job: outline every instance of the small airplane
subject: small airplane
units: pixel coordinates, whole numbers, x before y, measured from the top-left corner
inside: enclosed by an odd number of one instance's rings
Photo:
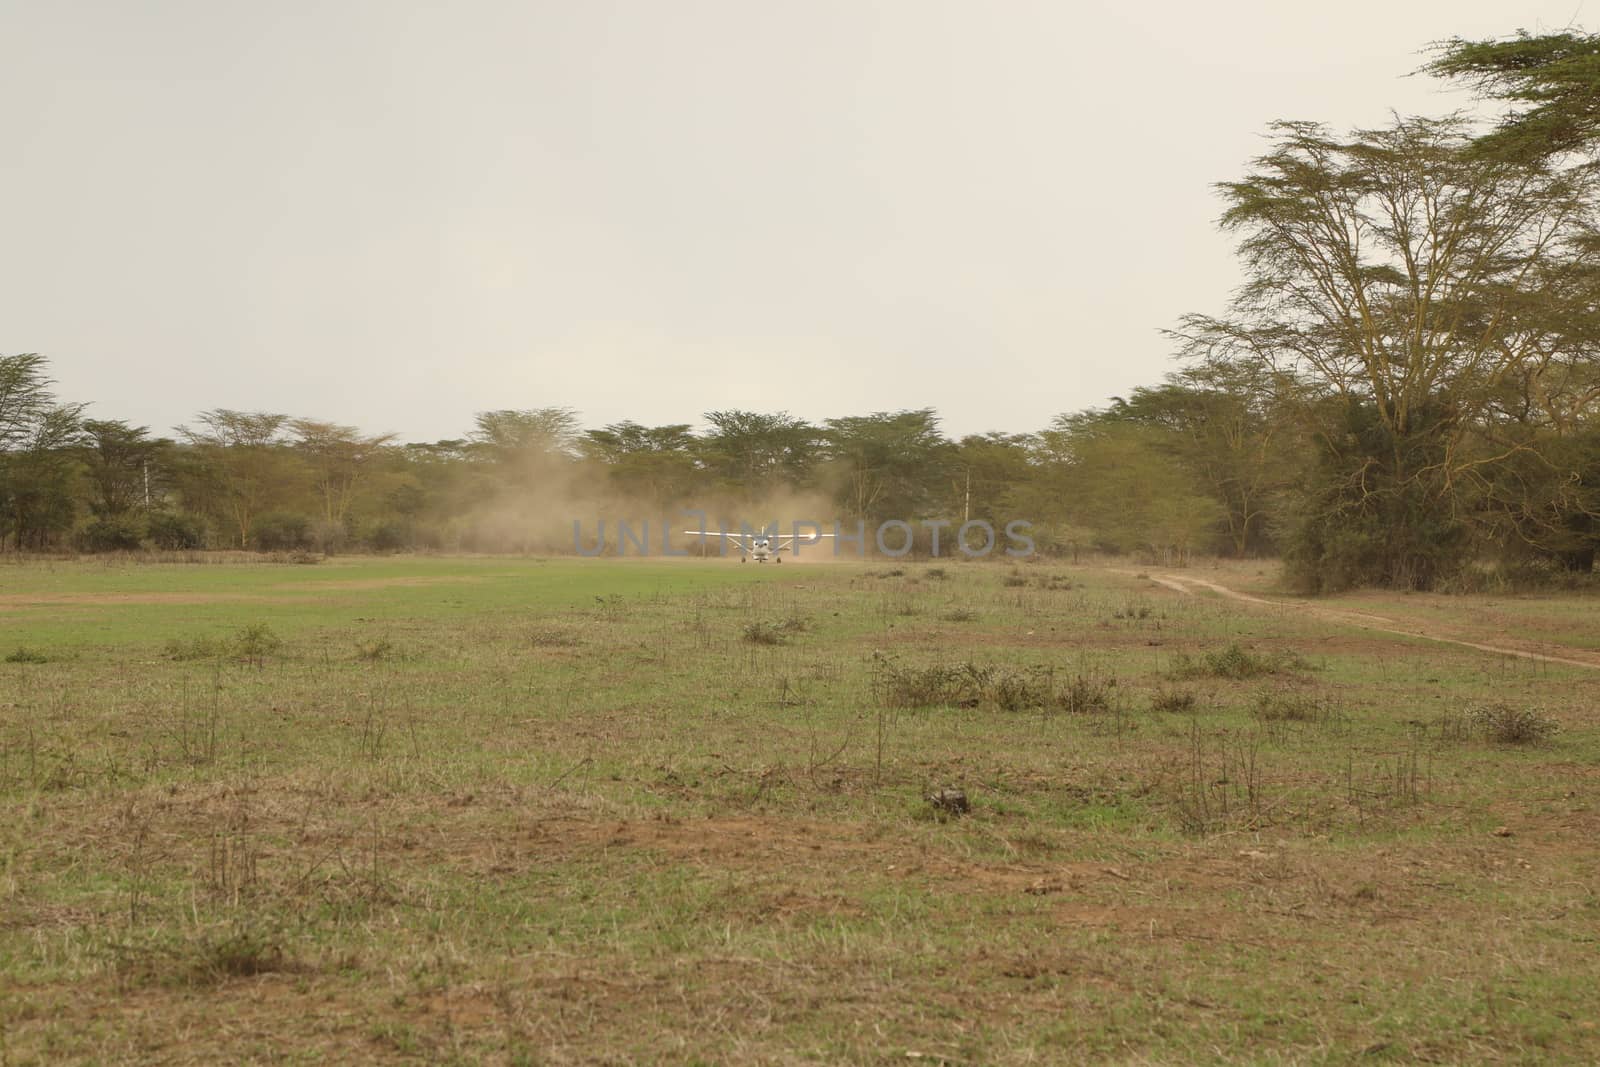
[[[804,535],[770,533],[766,531],[722,532],[701,531],[684,531],[684,533],[704,539],[721,538],[738,550],[741,563],[754,559],[758,563],[772,562],[782,563],[781,553],[787,551],[794,554],[797,545],[815,544],[826,538],[833,538],[835,534],[812,533]]]

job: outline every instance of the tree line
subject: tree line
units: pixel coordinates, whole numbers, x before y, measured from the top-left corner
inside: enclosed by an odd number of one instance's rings
[[[782,412],[708,411],[702,427],[624,422],[588,429],[563,406],[479,412],[463,437],[423,444],[284,413],[208,409],[166,437],[56,398],[40,354],[0,356],[0,550],[190,548],[548,551],[571,548],[571,521],[669,516],[691,507],[729,525],[783,519],[1031,521],[1041,551],[1132,553],[1177,563],[1193,554],[1282,555],[1299,585],[1313,591],[1367,584],[1433,589],[1480,565],[1590,572],[1600,535],[1600,37],[1573,33],[1441,44],[1425,69],[1506,105],[1487,129],[1461,116],[1397,116],[1384,128],[1339,132],[1309,121],[1274,124],[1269,149],[1237,180],[1220,184],[1223,229],[1236,235],[1245,280],[1222,314],[1189,314],[1170,332],[1182,368],[1101,408],[1063,414],[1036,432],[946,436],[929,408],[806,421]]]
[[[1062,415],[1040,432],[945,436],[933,409],[919,409],[806,421],[782,412],[712,411],[699,433],[689,424],[646,426],[629,420],[586,431],[573,411],[558,407],[480,412],[462,438],[412,444],[338,424],[275,413],[209,409],[167,438],[121,420],[86,419],[83,405],[55,400],[41,355],[0,356],[0,546],[13,550],[243,549],[545,551],[570,547],[572,520],[680,518],[685,509],[704,509],[711,524],[781,520],[983,520],[1000,529],[1015,518],[1032,522],[1043,549],[1060,553],[1099,550],[1179,559],[1193,553],[1258,554],[1273,550],[1269,508],[1291,474],[1273,443],[1272,415],[1237,378],[1206,367],[1185,371],[1101,410]]]

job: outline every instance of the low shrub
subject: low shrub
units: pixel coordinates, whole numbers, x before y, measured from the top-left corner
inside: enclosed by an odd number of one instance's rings
[[[792,613],[784,618],[775,622],[767,620],[755,620],[747,624],[742,631],[743,639],[751,643],[765,645],[785,645],[791,636],[809,631],[811,627],[811,621],[798,613]]]
[[[90,553],[139,550],[147,533],[146,524],[135,515],[98,518],[85,527],[78,536],[82,549]]]
[[[277,654],[281,649],[284,641],[265,622],[258,622],[242,628],[235,634],[232,644],[235,654],[240,658],[258,665],[268,656]]]
[[[1334,723],[1342,719],[1343,715],[1339,708],[1329,701],[1312,694],[1276,690],[1258,694],[1252,709],[1253,716],[1264,723],[1297,723],[1320,724]]]
[[[1512,745],[1538,743],[1550,739],[1559,729],[1559,724],[1536,708],[1518,708],[1502,703],[1474,707],[1467,712],[1467,718],[1471,727],[1485,739],[1494,743]]]
[[[179,661],[235,658],[259,665],[269,656],[279,654],[284,642],[265,622],[248,625],[229,637],[203,635],[185,640],[176,638],[169,640],[163,652],[167,658]]]
[[[191,515],[168,512],[155,512],[148,516],[146,522],[147,535],[154,547],[167,551],[182,551],[203,548],[206,542],[206,528],[203,520]]]
[[[1303,661],[1291,654],[1265,655],[1252,652],[1235,643],[1223,649],[1204,653],[1198,659],[1186,656],[1178,657],[1171,672],[1178,678],[1212,677],[1234,680],[1245,680],[1279,673],[1292,668],[1304,666]]]
[[[396,650],[392,642],[386,639],[378,639],[373,641],[356,643],[356,652],[359,659],[369,662],[376,662],[391,658],[395,654]]]
[[[1194,711],[1197,706],[1197,698],[1192,690],[1159,690],[1150,697],[1152,711],[1173,713],[1186,713]]]
[[[943,706],[970,707],[991,707],[1008,712],[1034,709],[1080,713],[1110,710],[1116,679],[1078,673],[1062,681],[1049,667],[1016,669],[968,662],[958,664],[900,665],[880,653],[874,658],[872,683],[877,699],[883,706],[909,708]]]
[[[367,544],[372,551],[380,553],[394,553],[404,551],[411,548],[413,539],[410,529],[404,524],[392,521],[377,524],[367,535]]]
[[[311,543],[311,524],[305,516],[286,512],[274,512],[259,517],[250,524],[250,544],[258,550],[266,552],[289,551],[308,548]]]

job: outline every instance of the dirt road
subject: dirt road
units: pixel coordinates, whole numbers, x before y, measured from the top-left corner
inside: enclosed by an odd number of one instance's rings
[[[1301,613],[1330,621],[1361,627],[1373,631],[1449,644],[1495,654],[1556,664],[1600,670],[1600,659],[1584,657],[1580,652],[1556,655],[1503,645],[1483,643],[1446,635],[1425,629],[1407,627],[1393,619],[1384,616],[1306,602],[1271,599],[1237,591],[1212,581],[1190,576],[1170,574],[1150,574],[1148,580],[1183,595],[1196,595],[1196,588],[1208,590],[1230,600],[1287,612]]]

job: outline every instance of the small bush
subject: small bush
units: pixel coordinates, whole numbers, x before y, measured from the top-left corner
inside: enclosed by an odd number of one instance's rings
[[[961,673],[959,669],[937,664],[924,667],[900,666],[879,655],[875,660],[873,683],[879,700],[884,706],[914,708],[959,703],[962,698]]]
[[[261,516],[252,522],[250,528],[250,541],[253,547],[263,552],[288,551],[308,548],[311,542],[310,522],[305,516],[289,513],[278,512]]]
[[[140,548],[146,533],[146,524],[134,516],[118,516],[97,519],[84,528],[79,536],[84,551],[92,552],[134,551]]]
[[[1515,708],[1503,703],[1474,707],[1467,714],[1469,724],[1486,739],[1497,744],[1528,744],[1546,741],[1559,730],[1559,724],[1533,708]]]
[[[901,666],[879,653],[874,659],[873,684],[879,702],[887,707],[980,706],[1009,711],[1036,709],[1082,713],[1109,710],[1115,680],[1079,674],[1061,683],[1049,668],[1012,669],[968,662],[960,665]]]
[[[222,937],[202,942],[198,947],[196,963],[199,978],[248,977],[283,970],[287,964],[286,955],[281,944],[274,937],[249,930],[231,932]]]
[[[206,532],[204,522],[195,516],[166,512],[157,512],[149,515],[146,524],[148,537],[155,547],[167,551],[182,551],[203,548],[206,538]]]
[[[167,658],[180,661],[235,658],[259,664],[267,657],[276,654],[282,649],[283,642],[266,623],[257,623],[242,628],[229,638],[223,638],[204,635],[186,640],[174,638],[168,641],[163,653]]]
[[[1057,694],[1056,703],[1062,710],[1075,713],[1082,713],[1109,710],[1111,705],[1111,689],[1116,685],[1115,680],[1079,674],[1074,676],[1067,685]]]
[[[947,572],[944,567],[934,566],[926,569],[925,574],[929,579],[942,580],[947,578]]]
[[[978,612],[965,608],[956,608],[941,614],[939,618],[943,621],[950,622],[970,622],[978,619]]]
[[[395,653],[395,646],[388,639],[380,639],[369,642],[356,642],[357,658],[369,662],[378,662],[392,657]]]
[[[787,632],[779,625],[763,620],[756,620],[746,625],[743,630],[743,639],[748,642],[761,645],[773,646],[786,644],[788,637]]]
[[[50,657],[43,651],[25,646],[20,646],[4,658],[7,663],[27,664],[42,664],[50,661]]]
[[[979,668],[969,663],[964,667],[967,677],[963,680],[970,694],[965,702],[976,705],[989,705],[1005,711],[1016,711],[1050,706],[1054,701],[1052,678],[1044,671],[1015,672],[991,667]]]
[[[404,551],[410,548],[413,540],[411,531],[405,524],[394,521],[388,521],[377,524],[367,535],[367,544],[372,551],[382,553],[391,553]]]
[[[193,939],[146,938],[130,943],[112,944],[118,981],[125,986],[206,987],[228,979],[296,969],[276,934],[238,926],[227,930],[208,933]]]
[[[266,623],[254,623],[238,630],[233,640],[233,650],[240,658],[254,663],[258,665],[268,656],[276,654],[281,650],[283,642]]]
[[[309,534],[309,546],[324,555],[336,554],[344,550],[350,539],[349,532],[343,523],[318,520],[310,525]]]
[[[1186,656],[1179,657],[1172,671],[1179,678],[1211,677],[1235,680],[1244,680],[1274,674],[1300,662],[1294,656],[1265,656],[1251,652],[1234,643],[1224,649],[1205,653],[1196,660]]]
[[[886,617],[912,617],[922,614],[924,609],[922,604],[914,596],[902,591],[897,594],[884,596],[879,606],[880,614]]]
[[[785,645],[790,636],[807,632],[811,629],[811,621],[797,612],[793,612],[779,621],[757,620],[746,625],[743,630],[743,638],[752,643],[766,645]]]
[[[1026,587],[1029,583],[1028,578],[1018,573],[1013,572],[1004,577],[1002,584],[1006,587]]]
[[[1197,698],[1192,690],[1161,690],[1151,695],[1151,707],[1153,711],[1173,713],[1186,713],[1194,711],[1197,705]]]

